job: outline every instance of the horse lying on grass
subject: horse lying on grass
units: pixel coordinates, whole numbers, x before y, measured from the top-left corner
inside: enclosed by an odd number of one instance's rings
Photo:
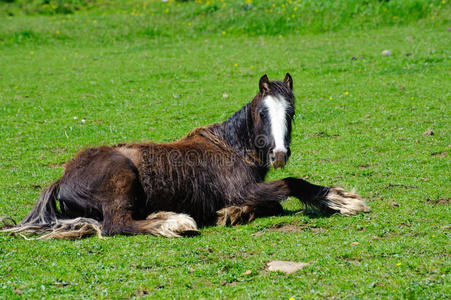
[[[93,234],[103,235],[126,234],[149,234],[170,237],[198,234],[198,226],[213,225],[234,225],[247,223],[258,217],[278,215],[283,212],[280,202],[293,195],[307,205],[318,209],[325,214],[338,213],[346,216],[370,211],[359,195],[337,187],[326,187],[312,184],[302,179],[290,177],[270,182],[263,182],[271,164],[275,168],[284,166],[290,155],[290,143],[295,100],[291,75],[287,73],[283,81],[270,81],[265,74],[259,81],[259,93],[246,105],[225,122],[197,128],[183,138],[173,143],[159,144],[150,142],[97,147],[81,151],[67,165],[63,176],[44,190],[34,208],[20,224],[4,228],[4,232],[41,234],[41,238],[77,238]]]

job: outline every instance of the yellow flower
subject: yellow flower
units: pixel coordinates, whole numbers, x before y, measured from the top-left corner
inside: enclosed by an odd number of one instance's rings
[[[294,11],[297,11],[298,8],[296,7],[294,7]]]
[[[347,91],[346,90],[345,95],[349,95],[349,92]]]
[[[20,88],[16,85],[16,86],[13,87],[16,89]]]
[[[402,264],[400,263],[395,264],[398,266],[399,266]]]
[[[276,7],[276,4],[274,3],[273,2],[272,7]]]
[[[332,100],[334,98],[331,96],[330,95],[329,100]]]
[[[445,4],[446,4],[446,1],[445,0],[441,0],[443,1],[440,3]]]
[[[250,68],[253,69],[254,67],[255,66],[251,65]]]
[[[235,63],[234,66],[235,67],[239,66]]]
[[[252,0],[246,0],[246,3],[251,4],[252,2]]]
[[[291,18],[295,18],[295,15],[293,14],[292,13]]]
[[[315,9],[315,13],[319,13],[319,10],[317,9]]]
[[[435,235],[432,235],[432,237],[435,237]]]
[[[227,33],[224,31],[222,31],[222,35],[225,35]]]
[[[413,96],[409,99],[414,100],[414,97]]]
[[[169,11],[169,9],[167,7],[164,11],[164,13],[168,13]]]
[[[191,22],[188,22],[188,26],[191,26]]]
[[[294,297],[290,297],[289,300],[295,300],[295,298]]]

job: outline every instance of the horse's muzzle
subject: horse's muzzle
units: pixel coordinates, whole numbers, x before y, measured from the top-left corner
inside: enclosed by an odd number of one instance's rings
[[[284,167],[286,165],[287,157],[287,152],[283,151],[271,151],[269,155],[271,165],[275,168],[275,169]]]

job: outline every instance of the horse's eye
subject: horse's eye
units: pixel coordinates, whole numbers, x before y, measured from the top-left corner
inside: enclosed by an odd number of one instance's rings
[[[265,117],[265,113],[262,111],[260,111],[259,114],[260,118],[264,119],[263,118]]]

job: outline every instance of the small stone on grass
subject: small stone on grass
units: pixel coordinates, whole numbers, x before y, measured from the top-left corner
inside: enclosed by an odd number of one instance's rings
[[[434,135],[434,133],[432,129],[429,129],[425,131],[424,130],[423,135],[430,135],[430,136]]]
[[[291,274],[294,273],[299,270],[304,268],[310,264],[308,263],[301,262],[283,261],[272,261],[267,263],[268,271],[279,271],[287,274]]]

